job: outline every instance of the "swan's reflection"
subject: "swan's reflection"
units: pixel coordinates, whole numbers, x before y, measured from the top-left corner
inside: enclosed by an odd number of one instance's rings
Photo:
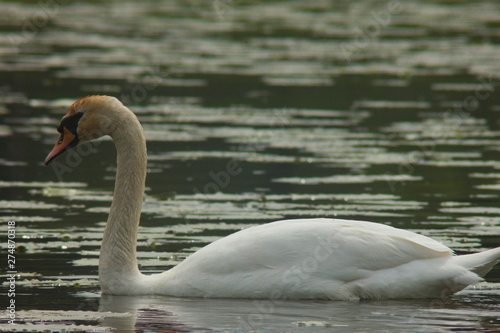
[[[489,311],[475,302],[470,303],[458,300],[422,300],[358,302],[304,301],[245,300],[178,298],[159,296],[121,296],[103,295],[100,304],[100,312],[128,312],[130,316],[121,318],[113,317],[104,317],[102,324],[118,331],[170,332],[203,332],[208,331],[245,332],[249,331],[258,332],[292,330],[296,332],[309,331],[314,326],[314,332],[351,332],[355,331],[384,332],[401,332],[448,331],[452,328],[461,329],[480,329],[489,322],[496,321],[495,328],[500,322],[497,311]]]

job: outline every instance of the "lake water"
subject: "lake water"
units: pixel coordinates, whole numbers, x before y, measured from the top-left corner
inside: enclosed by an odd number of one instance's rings
[[[63,155],[56,167],[43,167],[43,161],[57,139],[56,125],[72,101],[90,94],[116,95],[137,114],[145,129],[149,151],[147,190],[138,242],[138,255],[142,272],[160,272],[168,269],[202,246],[243,228],[283,218],[332,217],[367,220],[409,229],[441,241],[461,254],[500,246],[500,1],[373,1],[242,1],[238,0],[132,1],[6,1],[0,5],[0,198],[3,295],[9,292],[8,270],[16,270],[15,298],[17,326],[12,326],[2,313],[0,330],[183,332],[424,332],[500,332],[500,264],[486,276],[486,282],[449,298],[417,301],[326,302],[177,299],[166,297],[101,297],[97,279],[98,252],[113,189],[116,154],[109,139],[86,145],[79,155]],[[9,229],[16,242],[15,267],[7,267]],[[237,163],[239,173],[221,179],[229,163]]]

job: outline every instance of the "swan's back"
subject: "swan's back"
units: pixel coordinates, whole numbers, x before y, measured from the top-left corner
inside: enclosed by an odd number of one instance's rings
[[[180,296],[246,298],[313,299],[321,298],[350,300],[364,298],[412,298],[441,296],[452,293],[480,280],[478,275],[453,262],[454,255],[448,247],[427,237],[407,231],[376,223],[333,219],[309,219],[280,221],[246,229],[219,240],[199,250],[170,271],[157,276],[155,285],[159,293]]]

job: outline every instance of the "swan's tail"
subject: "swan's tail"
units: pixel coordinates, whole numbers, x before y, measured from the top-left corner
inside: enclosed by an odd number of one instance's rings
[[[482,277],[491,270],[492,267],[500,261],[500,247],[496,248],[477,253],[453,257],[454,262],[459,265],[477,274],[478,276]]]

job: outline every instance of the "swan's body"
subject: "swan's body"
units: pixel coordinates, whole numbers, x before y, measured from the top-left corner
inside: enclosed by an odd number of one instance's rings
[[[134,114],[113,97],[101,96],[90,96],[75,102],[61,122],[60,139],[46,160],[46,165],[63,152],[81,142],[107,135],[112,137],[118,151],[118,167],[113,201],[103,237],[99,267],[99,277],[103,293],[120,294],[156,294],[189,297],[254,298],[277,299],[319,299],[355,300],[366,298],[421,298],[440,297],[451,294],[479,281],[500,260],[500,248],[469,255],[455,256],[451,249],[427,237],[381,224],[349,220],[323,219],[285,220],[245,229],[206,246],[169,271],[154,275],[143,275],[138,269],[136,254],[136,240],[144,192],[147,156],[142,127]]]

